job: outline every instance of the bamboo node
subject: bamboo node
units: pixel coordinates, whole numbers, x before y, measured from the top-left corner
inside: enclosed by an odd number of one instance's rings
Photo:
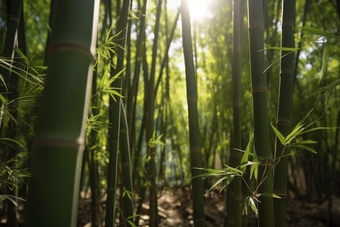
[[[47,56],[50,56],[52,53],[57,52],[70,51],[70,50],[82,53],[86,55],[91,58],[92,61],[94,61],[95,57],[92,53],[90,49],[81,45],[79,45],[72,43],[57,43],[49,48],[47,51]]]
[[[251,29],[255,27],[259,27],[264,28],[264,27],[263,23],[257,22],[258,23],[254,23],[249,26],[249,29]]]
[[[110,143],[117,144],[118,144],[118,140],[110,140]]]
[[[292,27],[294,26],[294,23],[292,22],[287,22],[283,24],[282,27],[282,28],[287,26]]]
[[[197,217],[193,217],[193,220],[200,221],[205,221],[205,217],[201,218],[203,217],[195,218]]]
[[[197,97],[193,96],[188,96],[187,99],[187,101],[197,101]]]
[[[234,106],[232,107],[236,108],[240,108],[242,105],[243,104],[239,102],[232,105]]]
[[[130,162],[125,162],[121,165],[124,167],[130,166]]]
[[[109,187],[105,190],[110,191],[114,191],[118,188],[116,187]]]
[[[281,70],[280,75],[284,74],[288,74],[293,75],[293,70]]]
[[[34,143],[34,147],[43,147],[48,146],[48,147],[52,146],[63,147],[78,148],[84,146],[84,140],[80,139],[73,140],[69,139],[61,138],[45,138],[38,140]]]
[[[191,154],[192,153],[200,152],[200,147],[191,147],[190,150]]]
[[[18,22],[20,21],[19,18],[10,16],[9,19],[10,20],[12,20]]]
[[[257,89],[252,91],[252,93],[253,95],[260,92],[267,92],[267,88],[259,88]]]
[[[279,121],[275,124],[278,125],[282,125],[291,126],[291,125],[290,121]]]

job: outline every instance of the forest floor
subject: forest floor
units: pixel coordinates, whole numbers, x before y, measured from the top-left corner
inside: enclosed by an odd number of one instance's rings
[[[160,220],[159,223],[159,227],[170,227],[174,226],[179,227],[184,227],[193,226],[192,213],[192,208],[189,187],[181,188],[165,190],[159,195],[158,206]],[[325,219],[324,221],[320,210],[321,204],[320,202],[302,201],[300,197],[299,201],[297,198],[288,200],[287,209],[287,227],[317,227],[336,226],[334,225],[327,225]],[[206,227],[223,227],[224,209],[224,193],[220,193],[216,190],[213,190],[205,196]],[[81,202],[78,221],[78,227],[91,227],[90,220],[91,215],[90,210],[90,200],[83,198]],[[148,212],[148,204],[143,204],[143,210],[141,213],[139,226],[148,226],[149,219]],[[256,227],[257,225],[255,216],[253,214],[253,218],[249,218],[248,225],[250,227]]]

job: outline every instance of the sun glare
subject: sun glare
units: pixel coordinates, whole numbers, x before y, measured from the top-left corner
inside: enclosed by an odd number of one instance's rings
[[[187,0],[189,1],[190,15],[192,19],[197,21],[202,19],[209,18],[213,17],[212,13],[209,10],[209,5],[213,0]],[[181,0],[168,0],[168,4],[170,8],[174,9],[180,6],[181,4]]]
[[[212,15],[210,11],[208,10],[209,2],[212,0],[189,0],[190,15],[192,19],[198,20],[212,17]]]

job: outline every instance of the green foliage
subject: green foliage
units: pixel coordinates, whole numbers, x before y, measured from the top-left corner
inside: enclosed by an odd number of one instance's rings
[[[307,150],[313,153],[317,153],[314,149],[310,147],[310,145],[317,144],[317,141],[311,140],[300,140],[293,143],[292,141],[297,139],[296,138],[299,136],[315,131],[320,130],[322,130],[337,129],[333,127],[318,127],[310,128],[312,125],[316,123],[316,120],[311,123],[305,126],[305,122],[307,118],[311,113],[314,110],[311,110],[294,128],[291,132],[290,134],[285,137],[272,125],[271,126],[273,130],[278,138],[281,144],[286,148],[286,147],[299,148],[306,150]],[[279,156],[275,158],[278,159],[282,158],[282,156]]]
[[[119,206],[118,209],[120,213],[123,217],[126,222],[132,227],[136,227],[136,225],[135,225],[133,220],[137,217],[141,215],[140,214],[132,215],[134,216],[125,217],[125,216],[121,208]],[[133,200],[134,197],[140,199],[140,197],[136,194],[130,191],[129,191],[124,187],[123,189],[122,198],[126,196],[130,199],[128,200]]]
[[[141,198],[136,194],[128,190],[124,187],[123,190],[122,197],[123,197],[127,196],[130,200],[134,199],[132,198],[135,197],[139,199]]]
[[[0,139],[1,149],[0,172],[0,203],[6,200],[10,200],[16,207],[18,200],[25,200],[14,195],[13,192],[22,187],[26,186],[25,183],[30,174],[27,168],[28,156],[28,144],[34,134],[34,127],[35,117],[32,113],[36,107],[35,101],[40,94],[43,88],[43,80],[44,74],[40,72],[46,71],[46,67],[40,66],[33,66],[34,57],[29,58],[18,48],[14,48],[17,57],[12,61],[4,58],[0,58],[0,66],[5,69],[10,71],[13,78],[19,78],[16,84],[11,84],[0,75],[1,85],[4,89],[4,93],[0,95],[0,99],[3,104],[1,108],[1,114],[0,123],[2,131],[2,136]],[[17,95],[12,95],[15,88]],[[16,132],[14,135],[12,132]]]
[[[5,186],[9,187],[10,191],[17,187],[21,186],[25,181],[26,178],[30,176],[29,172],[24,168],[24,164],[27,159],[27,152],[21,152],[14,156],[13,158],[2,163],[0,167],[0,187]]]
[[[258,215],[258,210],[256,204],[256,202],[260,202],[255,198],[257,197],[247,196],[243,201],[241,205],[242,205],[243,209],[242,213],[245,215],[248,215],[248,208],[250,207],[253,212]]]
[[[113,66],[114,66],[114,59],[111,59],[111,56],[114,56],[116,53],[117,41],[116,43],[115,38],[117,38],[121,32],[115,35],[112,35],[115,25],[112,25],[106,33],[106,34],[103,41],[99,40],[98,46],[96,49],[97,56],[98,56],[96,61],[93,66],[94,69],[98,63],[100,66],[104,66],[108,63]]]
[[[220,177],[211,187],[207,192],[211,191],[215,187],[220,184],[222,184],[222,189],[221,187],[220,192],[229,186],[232,181],[235,177],[241,177],[243,181],[247,187],[250,193],[250,195],[246,197],[240,205],[243,207],[243,214],[248,214],[248,210],[249,206],[257,215],[258,211],[255,202],[260,202],[259,198],[265,196],[279,199],[280,197],[272,193],[258,193],[258,189],[265,179],[263,175],[259,182],[257,188],[253,191],[249,186],[245,177],[245,169],[247,166],[251,166],[251,170],[254,174],[254,176],[257,180],[258,167],[261,162],[255,161],[247,161],[244,157],[255,156],[255,153],[250,152],[249,148],[248,151],[244,151],[244,155],[242,159],[240,166],[236,168],[231,167],[227,165],[221,170],[202,168],[194,168],[199,169],[205,172],[197,176],[204,179],[208,177]],[[247,147],[250,147],[250,142]],[[270,163],[266,163],[267,166]]]
[[[1,189],[0,198],[0,203],[7,199],[17,206],[17,204],[16,200],[25,200],[21,198],[20,198],[16,196],[8,195],[7,189],[11,190],[12,191],[20,187],[24,184],[26,179],[30,176],[30,174],[26,168],[24,166],[25,161],[27,161],[27,152],[20,152],[15,156],[11,159],[1,163],[0,168],[0,191]],[[16,143],[19,144],[17,141]],[[23,145],[20,144],[22,147]]]
[[[322,41],[323,45],[322,60],[321,65],[321,69],[319,73],[319,85],[321,81],[325,76],[329,62],[330,59],[331,49],[334,45],[338,45],[340,41],[340,37],[338,34],[334,34],[330,32],[326,31],[322,29],[313,28],[313,27],[306,26],[302,28],[302,30],[311,34],[323,37]]]
[[[111,77],[109,71],[111,67],[108,64],[105,69],[104,73],[98,84],[98,89],[99,93],[100,91],[104,93],[102,94],[107,94],[113,99],[116,101],[117,101],[115,97],[115,96],[122,97],[123,97],[118,91],[117,93],[117,89],[120,89],[112,86],[113,82],[126,70],[124,69],[122,70],[115,75]]]
[[[136,226],[133,221],[136,217],[140,216],[139,214],[127,217],[125,217],[121,208],[119,207],[117,207],[120,213],[123,217],[126,222],[132,227],[136,227]]]
[[[220,184],[222,184],[221,191],[229,186],[234,177],[241,177],[250,192],[249,196],[245,197],[242,203],[243,213],[247,215],[249,208],[255,213],[258,214],[258,210],[255,202],[261,202],[260,197],[269,197],[279,199],[281,198],[273,193],[266,193],[268,192],[259,193],[258,190],[261,185],[265,180],[265,176],[258,176],[258,168],[260,164],[267,166],[270,165],[276,161],[276,165],[283,156],[281,154],[272,160],[266,160],[256,154],[252,137],[251,137],[245,150],[235,149],[238,151],[243,153],[239,167],[234,168],[227,165],[221,170],[206,168],[195,168],[205,171],[198,176],[204,179],[208,177],[220,177],[211,187],[208,192]],[[275,134],[284,147],[290,147],[304,149],[316,153],[316,151],[309,146],[318,143],[313,140],[297,140],[297,137],[317,130],[334,129],[329,127],[319,127],[309,128],[317,122],[315,121],[305,126],[306,120],[313,110],[311,110],[294,128],[290,134],[285,137],[271,124],[272,128]],[[249,186],[245,178],[245,174],[248,166],[250,166],[250,170],[249,180],[251,180],[253,176],[258,181],[258,185],[254,191]]]
[[[148,145],[149,147],[153,148],[157,145],[163,145],[163,146],[165,145],[162,141],[161,139],[163,135],[162,134],[157,137],[156,136],[156,131],[154,131],[153,134],[152,138],[149,140]]]

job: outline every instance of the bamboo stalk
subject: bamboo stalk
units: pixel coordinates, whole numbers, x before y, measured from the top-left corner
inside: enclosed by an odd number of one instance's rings
[[[144,45],[145,41],[145,20],[146,14],[147,0],[143,0],[143,4],[141,7],[140,21],[139,30],[139,34],[137,38],[137,43],[135,61],[135,65],[133,79],[131,87],[131,91],[127,97],[127,114],[128,126],[130,130],[130,139],[134,141],[135,135],[134,137],[135,132],[136,110],[138,89],[138,85],[139,81],[142,61],[144,57],[143,51],[145,51]],[[144,127],[146,123],[145,121],[145,117],[143,116],[141,131],[135,147],[133,168],[132,173],[132,178],[135,179],[137,178],[137,171],[140,161],[141,163],[140,154],[140,149],[144,132]],[[133,146],[130,147],[133,149]]]
[[[264,68],[264,50],[264,38],[263,11],[262,0],[252,0],[248,2],[249,37],[250,47],[250,60],[252,84],[253,102],[254,126],[254,143],[257,154],[262,160],[258,173],[258,193],[267,193],[271,194],[273,190],[272,186],[273,182],[272,172],[273,166],[272,161],[273,157],[273,153],[270,149],[269,138],[268,105],[267,85],[266,76]],[[259,198],[261,202],[258,204],[259,216],[259,226],[264,227],[274,227],[273,210],[273,198],[269,196],[262,196]]]
[[[95,55],[96,27],[98,23],[99,1],[90,0],[84,1],[59,0],[52,9],[53,13],[56,17],[50,26],[53,32],[47,51],[48,58],[47,63],[49,67],[47,74],[36,134],[35,144],[32,153],[31,175],[26,210],[26,227],[42,227],[49,226],[54,227],[67,226],[76,227],[80,174],[84,145],[84,125],[87,115],[92,76],[92,65]],[[54,217],[58,212],[58,218]]]
[[[147,122],[146,127],[146,140],[147,145],[152,138],[154,133],[154,107],[155,85],[155,76],[157,57],[158,48],[159,32],[160,25],[162,0],[157,0],[157,6],[156,19],[154,31],[154,36],[152,50],[152,59],[150,75],[147,85],[146,90],[147,88],[147,95],[145,100],[147,103],[147,110],[146,114],[147,118],[146,117]],[[148,149],[149,167],[148,171],[150,182],[150,194],[149,198],[150,210],[150,224],[149,222],[150,227],[158,226],[157,196],[156,176],[155,155],[155,146],[148,146],[147,151]]]
[[[126,195],[121,199],[123,199],[123,203],[122,212],[124,216],[124,224],[125,226],[129,226],[127,220],[134,222],[133,213],[134,209],[133,208],[133,195],[128,193],[133,193],[133,187],[131,175],[131,161],[130,157],[129,136],[127,125],[127,121],[126,116],[125,109],[122,102],[121,103],[121,115],[120,136],[121,140],[120,144],[121,150],[122,175],[123,175],[122,181],[122,185],[125,189],[126,191]]]
[[[241,136],[241,87],[242,65],[242,31],[244,24],[244,14],[245,0],[234,0],[233,3],[234,8],[233,11],[233,47],[232,70],[232,81],[233,103],[233,137],[232,148],[242,149]],[[242,207],[240,206],[242,202],[242,178],[235,178],[231,183],[228,189],[228,202],[227,206],[228,222],[228,226],[232,227],[233,226],[238,227],[242,227]],[[230,166],[237,167],[240,163],[242,153],[234,149],[231,149],[230,154]]]
[[[118,152],[119,136],[121,113],[121,97],[116,97],[115,101],[112,97],[110,100],[109,119],[110,123],[109,134],[109,163],[108,174],[107,197],[106,211],[105,222],[105,227],[113,227],[115,220],[115,206],[117,183],[118,161]],[[121,9],[117,29],[118,34],[117,41],[118,48],[116,49],[117,59],[116,69],[111,64],[111,70],[110,68],[112,78],[118,73],[123,70],[125,50],[124,50],[126,39],[127,29],[126,29],[128,17],[128,13],[130,2],[130,0],[124,0],[123,2],[122,11]],[[122,82],[122,77],[120,74],[114,81],[111,86],[116,89],[119,94],[121,94]],[[114,56],[112,51],[112,53],[111,60]],[[110,28],[112,25],[110,23]]]
[[[293,89],[294,67],[294,53],[286,51],[281,51],[281,67],[279,87],[279,101],[277,119],[277,128],[283,136],[287,136],[291,131],[291,124]],[[274,193],[282,198],[280,199],[274,199],[274,209],[275,227],[286,227],[286,211],[287,191],[288,169],[288,159],[289,149],[284,147],[276,137],[276,152],[277,164],[275,168],[274,185]],[[283,0],[282,28],[281,47],[294,48],[294,34],[295,12],[295,0]],[[282,155],[286,157],[278,158]]]
[[[184,54],[185,66],[186,77],[187,99],[188,103],[189,125],[190,153],[192,183],[193,214],[194,226],[197,227],[205,227],[204,199],[203,181],[198,175],[202,174],[202,171],[196,168],[202,168],[202,158],[200,140],[199,126],[198,119],[197,98],[197,94],[196,79],[192,48],[191,30],[189,8],[187,0],[181,0],[182,31],[183,49]]]

